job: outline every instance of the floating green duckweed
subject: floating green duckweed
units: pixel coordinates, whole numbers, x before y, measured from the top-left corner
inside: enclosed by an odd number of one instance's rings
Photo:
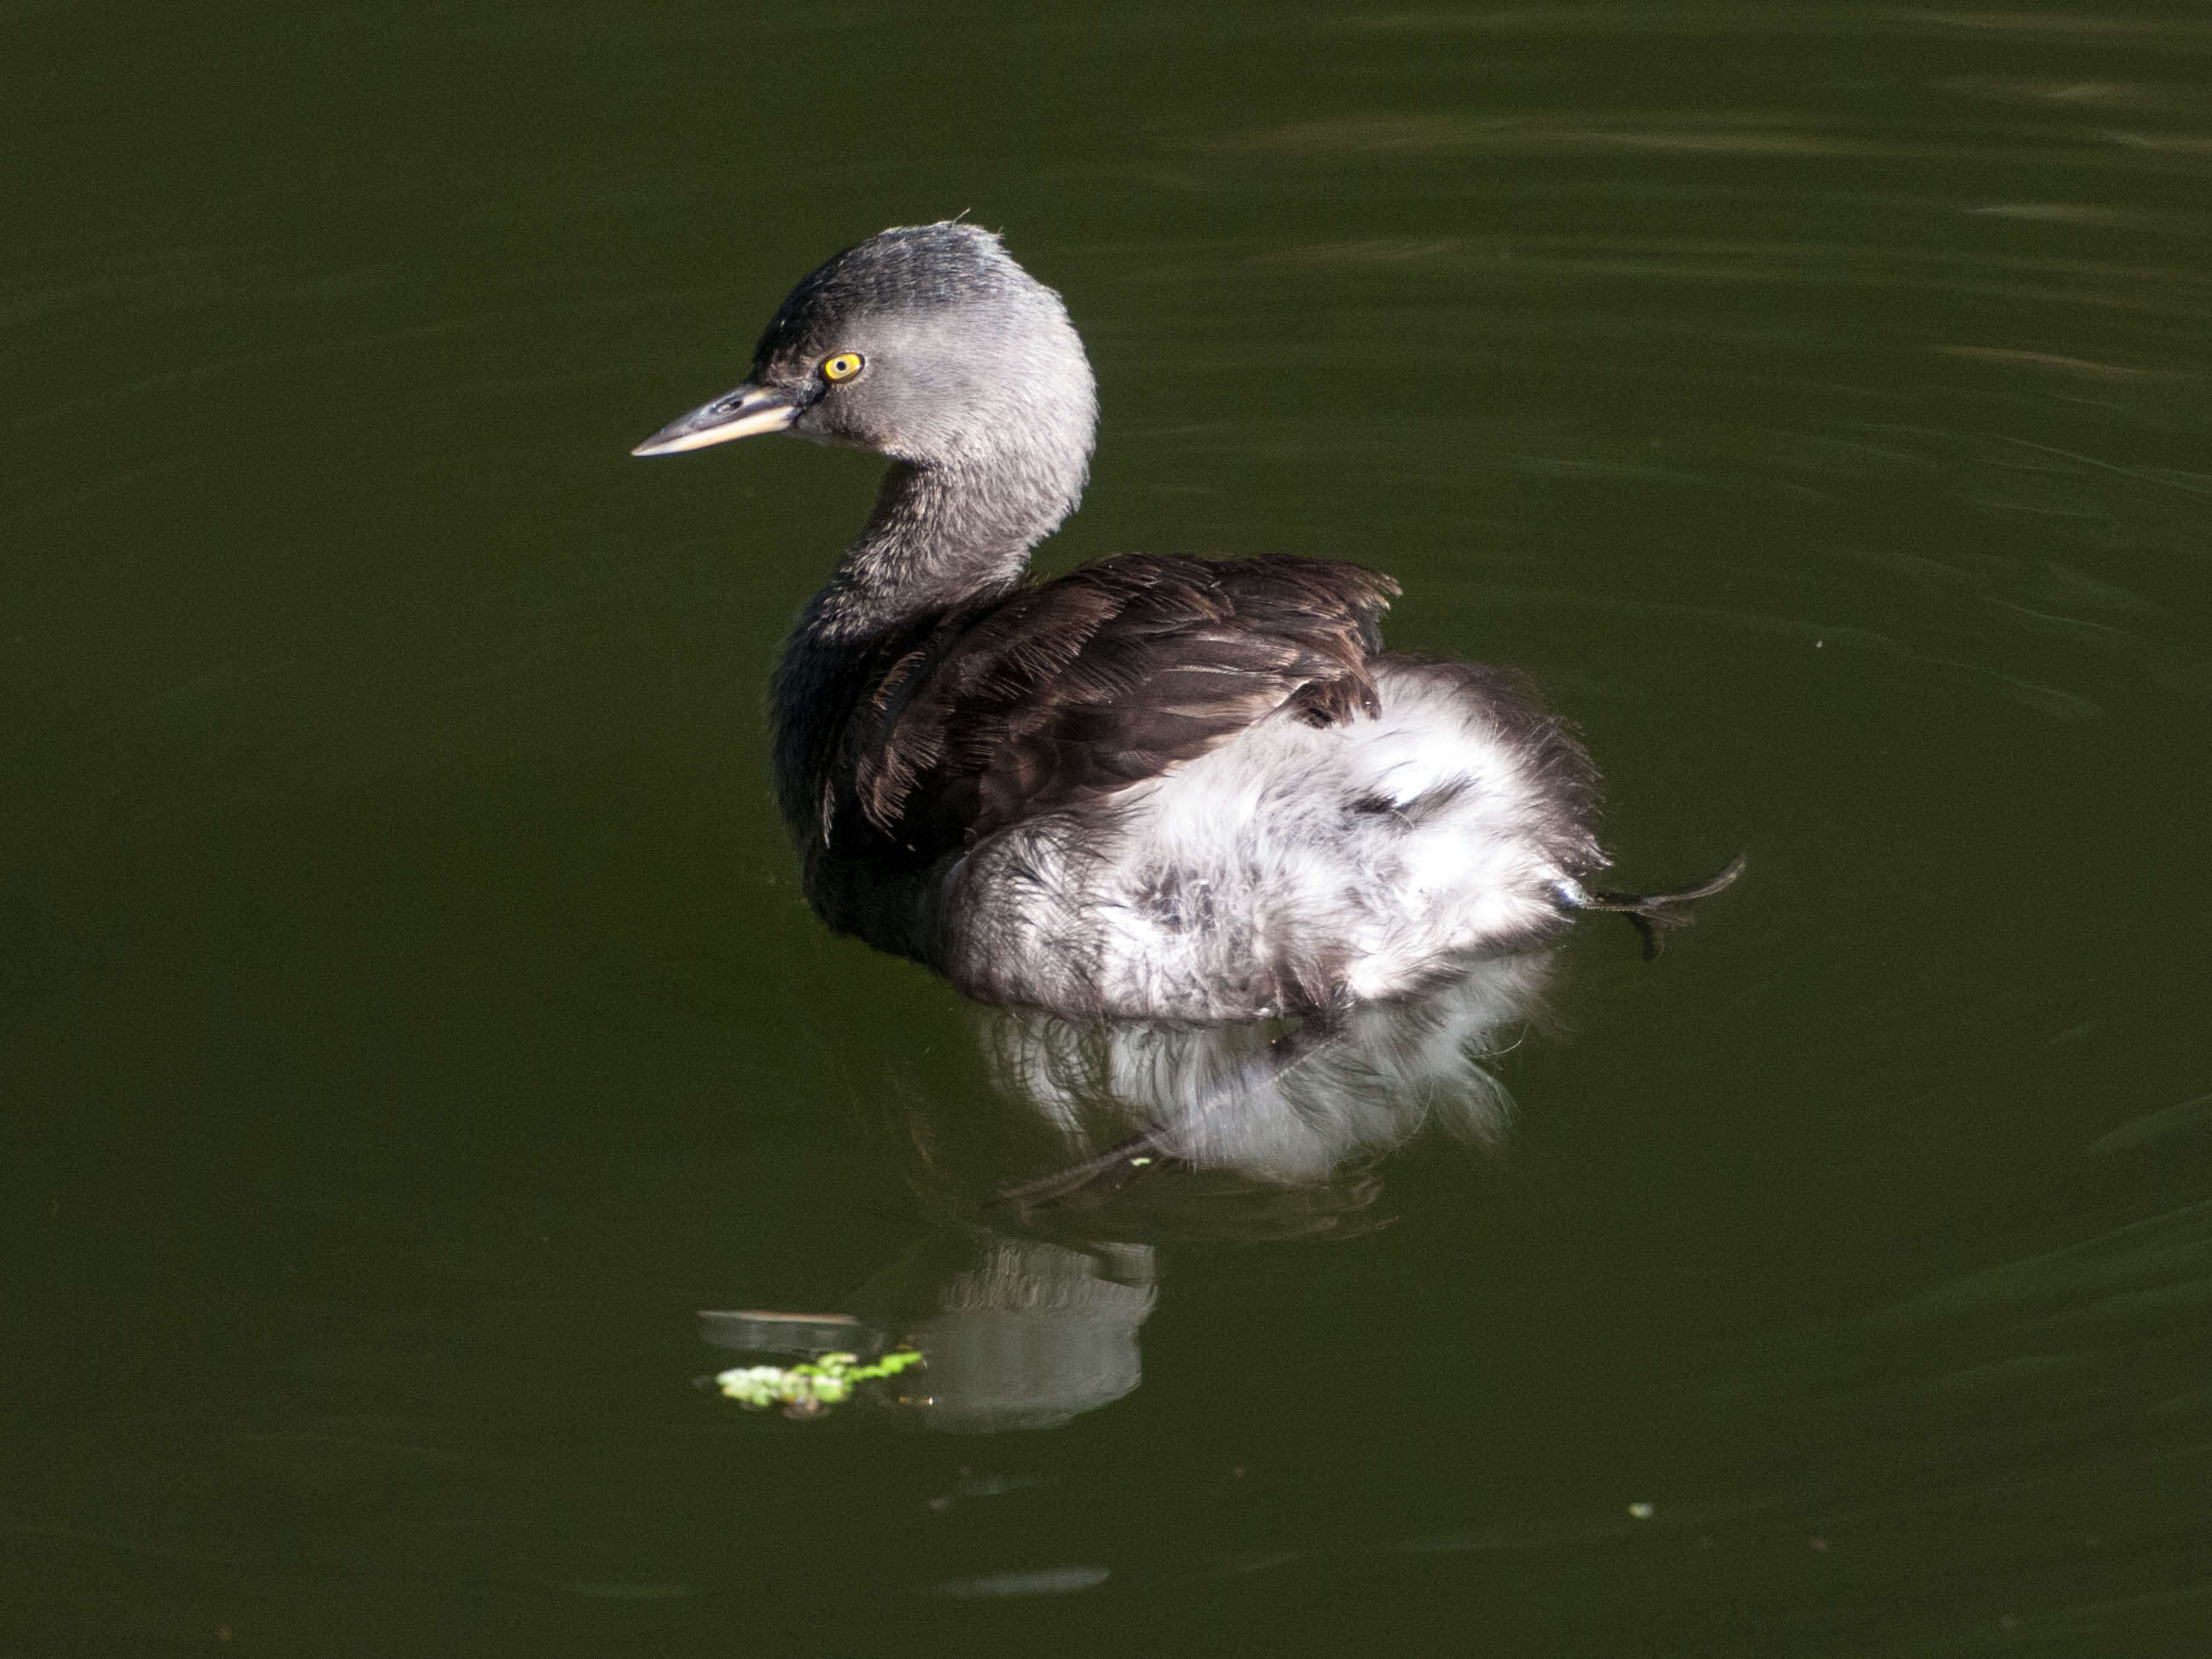
[[[722,1395],[753,1411],[781,1407],[787,1417],[812,1417],[850,1399],[858,1383],[894,1376],[923,1362],[922,1353],[908,1348],[890,1352],[869,1364],[861,1364],[855,1354],[839,1352],[823,1354],[817,1360],[789,1367],[763,1365],[732,1369],[718,1374],[714,1380]]]

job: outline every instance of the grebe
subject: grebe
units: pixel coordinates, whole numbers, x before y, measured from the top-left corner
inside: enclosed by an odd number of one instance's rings
[[[934,968],[973,998],[1059,1013],[1215,1023],[1316,1015],[1428,990],[1480,957],[1535,945],[1592,908],[1626,911],[1650,945],[1741,868],[1674,894],[1611,896],[1583,885],[1607,862],[1593,833],[1596,773],[1571,732],[1510,670],[1382,652],[1377,622],[1399,586],[1357,565],[1278,556],[1220,562],[1130,554],[1036,585],[1024,580],[1030,551],[1078,506],[1097,419],[1094,377],[1063,303],[978,226],[947,222],[887,230],[840,253],[802,280],[769,322],[745,383],[666,426],[632,453],[659,456],[781,430],[881,453],[891,462],[872,518],[795,625],[773,681],[774,772],[781,811],[802,854],[806,897],[829,926]]]

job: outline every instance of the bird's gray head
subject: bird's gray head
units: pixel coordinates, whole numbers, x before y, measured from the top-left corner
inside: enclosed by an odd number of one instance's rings
[[[674,422],[635,449],[637,455],[668,454],[759,433],[787,430],[823,441],[871,449],[921,469],[957,473],[977,485],[1028,497],[1055,523],[1074,507],[1084,483],[1096,421],[1096,386],[1080,343],[1059,295],[1022,270],[994,234],[970,224],[945,222],[889,229],[838,254],[799,283],[761,336],[748,382]]]

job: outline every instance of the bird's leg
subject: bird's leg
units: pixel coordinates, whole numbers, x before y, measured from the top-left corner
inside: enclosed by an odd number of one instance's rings
[[[1693,922],[1695,902],[1715,896],[1733,884],[1747,867],[1747,858],[1741,853],[1717,874],[1691,886],[1657,893],[1582,892],[1568,901],[1577,909],[1624,914],[1644,938],[1644,956],[1647,961],[1661,954],[1665,933]]]
[[[1071,1164],[1052,1174],[1000,1189],[989,1201],[989,1208],[1011,1208],[1023,1213],[1039,1209],[1085,1208],[1101,1203],[1160,1164],[1182,1162],[1164,1150],[1164,1131],[1153,1127],[1130,1138],[1103,1152]]]
[[[1022,1213],[1041,1209],[1093,1207],[1107,1200],[1146,1173],[1164,1167],[1191,1168],[1189,1162],[1172,1150],[1177,1127],[1161,1124],[1147,1129],[1098,1154],[1067,1166],[1050,1175],[1000,1189],[990,1201],[990,1207],[1010,1207]],[[1182,1121],[1183,1128],[1248,1097],[1262,1085],[1276,1083],[1338,1039],[1342,1032],[1341,1020],[1331,1012],[1309,1013],[1297,1025],[1240,1064],[1205,1091]]]

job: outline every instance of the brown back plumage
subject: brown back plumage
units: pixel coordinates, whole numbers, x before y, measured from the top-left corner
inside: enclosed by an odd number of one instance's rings
[[[1352,565],[1282,557],[1215,563],[1192,558],[1125,556],[953,612],[886,649],[861,680],[830,768],[830,840],[839,853],[896,853],[926,862],[1031,817],[1106,798],[1213,749],[1252,724],[1287,708],[1318,726],[1380,712],[1368,659],[1380,648],[1378,618],[1399,588],[1390,578]]]

